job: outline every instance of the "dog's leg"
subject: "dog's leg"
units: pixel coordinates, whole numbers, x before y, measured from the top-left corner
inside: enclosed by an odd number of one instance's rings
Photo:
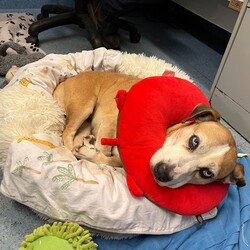
[[[120,159],[119,154],[111,156],[107,156],[105,155],[95,147],[94,142],[95,144],[95,138],[92,136],[88,136],[84,138],[84,140],[83,145],[80,147],[74,147],[73,152],[75,156],[79,159],[83,159],[88,160],[94,163],[99,164],[103,164],[108,165],[114,167],[122,167],[122,163]]]
[[[62,135],[64,145],[69,149],[72,150],[74,146],[74,138],[77,132],[80,127],[92,113],[95,105],[95,104],[94,100],[93,103],[89,103],[88,105],[85,105],[90,108],[84,110],[84,112],[79,112],[79,104],[75,103],[72,103],[69,108],[67,113],[66,124],[65,128]]]
[[[85,121],[80,127],[77,132],[74,139],[74,148],[77,147],[81,147],[84,143],[84,138],[90,135],[91,133],[91,124],[89,122]]]
[[[117,121],[117,116],[113,116],[106,116],[102,121],[98,130],[96,138],[96,148],[100,151],[105,155],[109,157],[112,155],[112,148],[111,146],[103,145],[101,143],[101,139],[105,137],[106,138],[114,138],[116,137]]]
[[[108,157],[103,154],[99,152],[96,156],[98,157],[95,159],[94,160],[96,164],[103,164],[114,167],[123,167],[123,165],[121,161],[120,157],[114,156]]]

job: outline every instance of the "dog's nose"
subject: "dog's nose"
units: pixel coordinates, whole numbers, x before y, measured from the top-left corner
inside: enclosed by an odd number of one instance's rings
[[[172,180],[171,170],[174,168],[172,165],[169,165],[163,162],[160,162],[156,164],[153,169],[153,173],[156,180],[162,182],[167,182]]]

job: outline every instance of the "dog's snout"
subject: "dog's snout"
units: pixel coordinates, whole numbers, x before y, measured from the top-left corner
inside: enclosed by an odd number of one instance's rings
[[[173,177],[172,176],[171,172],[174,167],[175,166],[169,165],[163,162],[160,162],[156,164],[153,169],[153,173],[156,180],[162,182],[166,182],[171,181]]]

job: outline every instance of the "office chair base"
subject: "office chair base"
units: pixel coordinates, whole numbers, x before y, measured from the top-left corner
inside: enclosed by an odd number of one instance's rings
[[[96,28],[88,13],[84,2],[79,2],[75,0],[76,5],[75,9],[69,7],[57,5],[44,5],[41,9],[41,13],[37,17],[37,21],[31,24],[29,28],[29,37],[25,38],[27,42],[39,45],[39,41],[38,37],[39,33],[51,28],[68,24],[77,24],[81,28],[85,28],[87,31],[89,36],[88,39],[94,49],[100,47],[105,47],[109,49],[120,49],[119,44],[117,41],[117,34],[115,34],[113,38],[112,36],[106,37],[101,35]],[[118,27],[127,31],[129,35],[130,42],[134,43],[138,43],[141,37],[133,23],[122,19],[118,19]],[[55,14],[51,17],[50,14]]]

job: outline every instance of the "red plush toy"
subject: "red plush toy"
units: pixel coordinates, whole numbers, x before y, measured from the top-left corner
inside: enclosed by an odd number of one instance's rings
[[[175,189],[159,186],[155,181],[151,172],[150,165],[150,160],[154,153],[163,146],[166,136],[166,129],[171,125],[180,122],[189,116],[198,104],[204,104],[209,106],[209,102],[201,90],[190,82],[186,80],[178,78],[165,76],[151,77],[142,80],[132,87],[128,93],[122,90],[118,92],[116,98],[117,106],[120,111],[118,125],[118,138],[114,139],[107,139],[103,138],[102,143],[109,145],[117,145],[126,171],[127,184],[131,193],[135,196],[139,197],[143,195],[161,207],[182,215],[198,215],[209,211],[214,208],[220,203],[227,193],[229,185],[218,182],[214,182],[206,185],[196,185],[188,184]]]

